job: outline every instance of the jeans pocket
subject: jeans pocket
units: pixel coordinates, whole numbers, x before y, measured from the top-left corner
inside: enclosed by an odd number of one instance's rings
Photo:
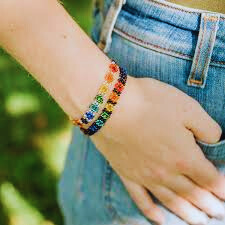
[[[201,148],[203,152],[207,159],[211,161],[224,175],[225,173],[225,140],[222,140],[214,144],[209,144],[198,140],[197,142]]]
[[[210,160],[215,161],[223,161],[225,164],[225,140],[222,140],[214,144],[209,144],[198,140],[197,142],[201,148],[206,157]]]
[[[105,189],[103,190],[106,204],[108,210],[111,215],[113,215],[113,218],[117,225],[151,225],[155,224],[151,221],[150,221],[144,216],[130,196],[117,173],[112,168],[108,162],[106,166],[105,179]]]

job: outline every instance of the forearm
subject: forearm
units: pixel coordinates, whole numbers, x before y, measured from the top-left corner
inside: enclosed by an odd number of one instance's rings
[[[95,45],[90,39],[79,27],[56,0],[23,0],[19,1],[15,0],[3,0],[0,4],[0,45],[10,53],[15,58],[33,75],[58,103],[69,116],[78,118],[92,100],[97,90],[104,78],[103,78],[108,66],[109,60]]]

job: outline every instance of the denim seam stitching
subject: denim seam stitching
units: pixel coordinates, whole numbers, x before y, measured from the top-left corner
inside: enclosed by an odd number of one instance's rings
[[[173,9],[188,13],[193,14],[197,14],[197,15],[201,14],[201,12],[197,12],[189,11],[184,9],[178,8],[174,6],[167,5],[160,2],[158,2],[154,0],[147,0],[148,2],[152,2],[156,4],[160,5],[164,7]],[[225,20],[225,17],[223,16],[222,15],[221,19]],[[204,12],[204,11],[205,10],[201,11]]]
[[[198,61],[199,61],[201,48],[203,44],[204,35],[206,30],[206,23],[204,23],[204,28],[201,36],[201,40],[199,45],[198,47],[196,59],[196,62],[194,62],[195,64],[193,70],[191,74],[191,76],[189,80],[190,84],[191,83],[194,81],[199,81],[200,83],[201,84],[202,84],[202,80],[199,80],[201,81],[195,79],[196,69],[197,71]]]
[[[106,195],[104,197],[106,204],[107,202],[106,206],[109,211],[111,211],[111,215],[113,218],[114,219],[118,219],[122,224],[126,224],[126,221],[120,216],[119,216],[117,211],[115,207],[113,206],[112,201],[111,194],[111,190],[112,176],[113,170],[108,161],[106,159],[106,166],[104,179],[105,187],[105,193]],[[131,225],[137,225],[132,223],[130,223],[130,220],[129,223]]]
[[[138,42],[151,46],[155,47],[156,48],[162,49],[170,52],[173,52],[179,55],[187,57],[191,59],[191,56],[190,55],[178,52],[171,49],[165,48],[151,43],[146,41],[144,41],[124,31],[118,28],[114,28],[114,30],[122,33],[135,40]]]
[[[172,52],[181,56],[188,57],[186,58],[190,59],[194,58],[190,55],[179,52],[176,51],[171,49],[162,47],[151,43],[146,41],[144,41],[126,32],[121,29],[117,28],[114,28],[114,30],[117,34],[121,36],[121,32],[122,33],[130,38],[134,39],[134,42],[138,44],[140,43],[160,49],[165,50],[169,52]],[[221,61],[215,61],[213,60],[210,62],[218,64],[225,65],[225,62]],[[123,36],[122,36],[122,37],[126,38]]]
[[[207,51],[207,55],[209,55],[210,51],[210,47],[211,47],[210,43],[212,43],[213,33],[213,32],[216,28],[217,24],[215,23],[211,32],[208,46]],[[207,58],[206,57],[205,62],[203,69],[201,76],[201,80],[205,78],[204,77],[205,71],[207,67],[207,63],[206,62],[207,62]],[[212,18],[205,18],[205,20],[209,20],[208,21]]]
[[[104,201],[106,205],[107,210],[112,218],[112,219],[116,219],[120,221],[118,222],[124,223],[123,219],[118,215],[117,211],[112,204],[111,194],[111,190],[112,174],[113,171],[109,164],[110,163],[106,160],[105,170],[103,178],[103,183],[104,197]]]
[[[196,85],[202,85],[205,77],[204,74],[205,71],[207,67],[207,58],[205,58],[205,61],[204,66],[203,66],[201,75],[200,80],[196,80],[196,78],[195,81],[199,81],[202,82]],[[209,55],[210,51],[210,45],[211,47],[210,43],[212,42],[213,35],[213,31],[216,27],[217,24],[215,23],[211,32],[210,31],[210,35],[207,51],[207,55]],[[205,32],[206,25],[208,21],[212,21],[214,22],[219,18],[215,17],[205,17],[204,20],[205,22],[204,27],[204,32],[202,33],[206,33]],[[194,78],[194,74],[195,74],[199,59],[201,48],[199,45],[199,53],[198,60],[196,59],[197,60],[195,66],[195,71],[193,71],[193,77],[190,79],[193,79]],[[198,72],[200,69],[200,67],[198,67]],[[204,38],[205,37],[202,37],[202,41]],[[202,42],[201,45],[202,47]]]
[[[192,72],[191,77],[189,81],[192,83],[194,81],[199,81],[199,84],[196,85],[202,85],[203,83],[203,71],[200,78],[200,80],[196,80],[195,77],[196,73],[196,69],[198,72],[200,69],[200,65],[198,68],[198,64],[200,56],[201,49],[203,44],[204,36],[206,29],[207,22],[205,21],[207,21],[207,17],[205,17],[204,20],[204,27],[201,37],[201,41],[199,47],[198,45],[198,50],[196,59],[195,66]],[[210,45],[208,45],[208,49],[206,50],[208,50]],[[204,68],[206,65],[207,64],[204,64]],[[212,36],[212,31],[211,34]],[[211,37],[210,38],[211,40]]]

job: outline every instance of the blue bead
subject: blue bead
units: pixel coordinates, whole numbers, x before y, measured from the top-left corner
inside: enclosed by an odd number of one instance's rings
[[[126,69],[125,69],[121,67],[120,68],[120,76],[122,77],[126,77],[127,73]]]
[[[85,114],[87,119],[90,120],[94,118],[94,114],[90,111],[87,111],[89,112],[85,112],[87,113]]]
[[[92,124],[89,128],[90,131],[92,132],[96,132],[99,128],[94,124]]]

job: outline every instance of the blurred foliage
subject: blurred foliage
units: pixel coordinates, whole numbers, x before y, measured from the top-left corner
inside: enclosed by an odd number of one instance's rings
[[[1,78],[0,87],[0,98],[1,102],[0,113],[0,225],[63,225],[63,220],[57,202],[57,183],[62,170],[66,152],[70,137],[71,129],[66,116],[54,101],[38,83],[13,59],[0,48],[0,74]],[[90,32],[91,20],[91,0],[63,0],[62,3],[73,17],[86,32]]]

